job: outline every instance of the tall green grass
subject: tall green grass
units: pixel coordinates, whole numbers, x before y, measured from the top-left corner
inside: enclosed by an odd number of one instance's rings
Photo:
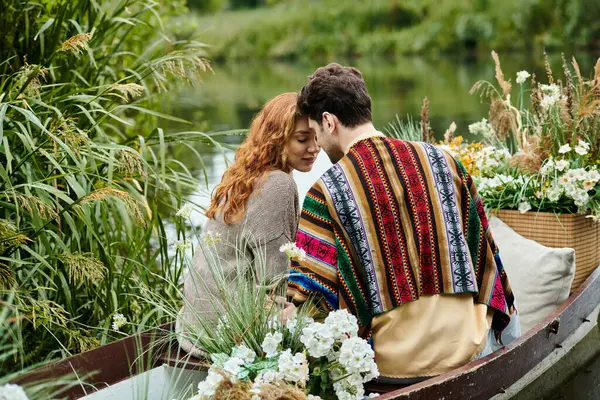
[[[187,124],[187,122],[161,112],[163,93],[194,81],[211,70],[204,57],[204,45],[192,35],[178,37],[175,17],[186,12],[185,1],[161,2],[138,0],[53,0],[47,1],[7,0],[0,21],[3,31],[0,55],[0,287],[4,296],[16,289],[15,308],[14,351],[0,364],[0,375],[53,357],[63,357],[92,348],[133,330],[137,324],[151,325],[160,316],[137,298],[148,290],[171,299],[178,291],[164,281],[182,282],[183,266],[180,251],[174,251],[166,236],[169,228],[182,240],[189,235],[191,226],[170,216],[182,205],[184,195],[201,185],[189,168],[174,157],[181,146],[195,152],[194,142],[203,142],[219,148],[218,136],[195,131],[169,132],[159,128],[161,119]],[[110,329],[114,313],[122,313],[129,322],[119,333]],[[199,153],[196,168],[202,170],[202,160]]]

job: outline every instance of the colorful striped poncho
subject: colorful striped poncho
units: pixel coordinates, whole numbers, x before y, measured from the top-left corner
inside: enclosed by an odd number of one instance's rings
[[[330,310],[346,307],[359,319],[364,337],[368,336],[372,317],[428,295],[473,292],[474,300],[494,309],[492,328],[497,337],[506,326],[514,309],[512,292],[489,228],[483,205],[472,180],[460,163],[447,153],[431,144],[404,141],[378,136],[365,139],[352,145],[345,157],[326,172],[310,189],[304,201],[296,243],[307,252],[302,262],[293,261],[288,284],[288,294],[296,304],[304,302],[310,295],[322,295],[324,305]]]

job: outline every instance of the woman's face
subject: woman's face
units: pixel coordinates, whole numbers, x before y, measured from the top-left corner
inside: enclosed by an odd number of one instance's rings
[[[309,172],[312,168],[320,149],[316,140],[316,133],[314,129],[310,129],[308,123],[308,119],[305,117],[299,119],[296,123],[294,131],[288,144],[287,151],[288,156],[287,161],[288,166],[301,172]]]

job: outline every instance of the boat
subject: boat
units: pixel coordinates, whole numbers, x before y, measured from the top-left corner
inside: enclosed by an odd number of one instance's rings
[[[380,400],[403,399],[408,400],[455,399],[488,400],[543,398],[541,390],[551,393],[567,376],[595,358],[600,359],[600,331],[598,327],[598,314],[600,307],[600,267],[598,267],[578,289],[559,308],[516,341],[481,359],[472,362],[458,369],[413,385],[400,388],[392,385],[372,384],[367,387],[369,391],[381,394]],[[124,398],[122,394],[132,390],[134,380],[142,375],[154,385],[154,389],[148,389],[148,398],[161,398],[156,393],[156,387],[177,369],[187,371],[188,375],[183,380],[179,375],[180,385],[202,379],[206,365],[179,352],[175,344],[155,348],[151,344],[164,337],[174,326],[164,325],[153,330],[128,337],[94,349],[36,369],[14,381],[19,384],[45,379],[52,379],[77,371],[78,375],[98,372],[86,378],[86,384],[71,388],[66,394],[69,399],[81,399],[92,400]],[[121,391],[107,390],[119,386]]]

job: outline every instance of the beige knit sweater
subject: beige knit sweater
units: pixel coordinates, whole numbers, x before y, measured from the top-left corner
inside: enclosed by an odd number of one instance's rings
[[[219,296],[214,278],[206,257],[217,257],[227,277],[233,280],[239,269],[240,263],[245,263],[254,268],[255,265],[266,265],[266,269],[255,270],[261,283],[269,282],[273,278],[288,273],[289,262],[287,256],[279,251],[281,245],[295,240],[299,211],[297,186],[291,174],[278,170],[269,172],[254,185],[254,190],[248,199],[245,215],[236,223],[228,225],[223,222],[222,216],[206,223],[204,232],[220,235],[220,242],[207,247],[213,251],[206,254],[198,247],[193,260],[193,269],[186,275],[184,283],[184,305],[179,314],[176,328],[182,349],[197,356],[203,356],[202,350],[195,346],[185,337],[186,326],[193,326],[197,318],[215,318],[214,307],[208,298],[214,299]]]

